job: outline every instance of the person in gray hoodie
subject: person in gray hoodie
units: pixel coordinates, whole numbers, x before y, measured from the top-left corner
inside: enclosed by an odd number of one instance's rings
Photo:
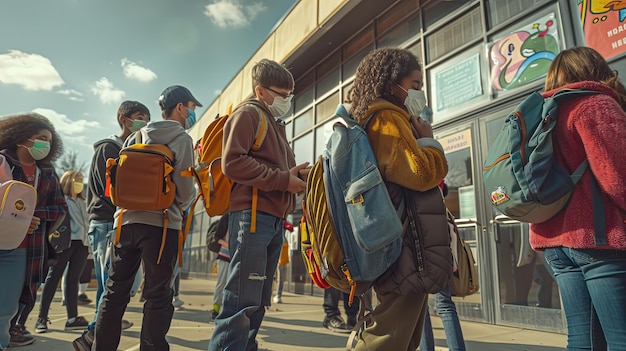
[[[183,224],[183,218],[180,208],[187,209],[195,197],[193,178],[181,176],[181,172],[193,165],[193,140],[185,131],[195,123],[195,108],[202,106],[185,87],[179,86],[166,87],[159,100],[164,121],[152,121],[137,132],[141,134],[143,143],[168,145],[174,155],[172,179],[177,188],[174,203],[170,204],[166,235],[159,263],[158,258],[162,242],[164,220],[163,211],[124,210],[117,208],[114,227],[121,226],[120,243],[112,247],[111,259],[105,295],[99,307],[92,350],[101,351],[116,350],[119,344],[121,332],[120,321],[130,299],[130,291],[136,274],[142,261],[145,275],[143,294],[145,299],[144,312],[140,337],[140,350],[169,350],[169,345],[165,339],[173,314],[171,281],[178,255],[178,236]],[[135,143],[135,135],[130,135],[124,143],[124,147]],[[120,211],[124,211],[123,220],[119,223]]]
[[[94,143],[94,151],[90,168],[87,192],[87,210],[89,218],[88,240],[92,250],[97,288],[95,303],[95,316],[82,335],[71,343],[76,351],[89,351],[93,342],[95,324],[98,316],[98,310],[108,277],[108,270],[106,266],[106,251],[113,228],[116,206],[112,204],[111,199],[105,194],[106,186],[106,163],[109,158],[117,158],[125,139],[131,134],[147,124],[150,119],[150,113],[147,107],[138,101],[123,101],[119,106],[116,117],[121,130],[120,135],[112,135]],[[126,320],[122,320],[122,329],[126,329],[132,326],[132,323]]]

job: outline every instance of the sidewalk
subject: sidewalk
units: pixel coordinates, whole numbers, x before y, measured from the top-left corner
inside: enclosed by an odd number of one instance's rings
[[[267,312],[258,337],[259,350],[284,351],[344,351],[348,335],[331,332],[320,325],[324,315],[322,308],[322,297],[291,294],[284,294],[283,303],[275,306]],[[173,351],[206,350],[214,327],[209,318],[212,304],[212,295],[215,279],[181,279],[181,299],[185,301],[184,307],[175,312],[168,335],[168,340]],[[565,349],[566,335],[462,321],[462,326],[468,351],[561,351]],[[65,351],[72,350],[71,341],[80,335],[80,331],[62,331],[66,320],[65,307],[60,305],[60,290],[53,301],[49,316],[52,322],[47,333],[41,334],[34,333],[34,325],[37,317],[39,305],[35,305],[26,328],[31,331],[37,340],[34,344],[16,349],[27,351]],[[139,337],[142,315],[142,305],[135,296],[131,301],[124,317],[134,323],[133,328],[123,331],[119,351],[139,351]],[[440,319],[433,316],[432,321],[437,345],[445,345],[445,337]],[[79,306],[79,314],[91,320],[94,314],[94,304],[87,306]],[[87,292],[91,299],[95,299],[95,291],[91,290]],[[449,350],[444,347],[437,347],[437,350]]]

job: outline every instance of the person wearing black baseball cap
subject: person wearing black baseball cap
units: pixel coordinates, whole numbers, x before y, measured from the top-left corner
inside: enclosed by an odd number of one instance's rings
[[[174,85],[166,88],[161,94],[159,98],[159,104],[162,111],[162,115],[164,119],[177,119],[177,117],[183,118],[181,123],[186,130],[190,129],[196,121],[195,108],[203,106],[192,94],[186,87],[178,85]]]

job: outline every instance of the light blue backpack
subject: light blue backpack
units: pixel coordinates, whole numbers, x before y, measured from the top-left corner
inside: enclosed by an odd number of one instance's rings
[[[391,200],[378,166],[366,132],[348,113],[343,105],[339,105],[335,114],[341,118],[340,122],[336,123],[322,155],[313,167],[307,181],[307,189],[303,203],[304,220],[301,226],[303,235],[303,257],[314,282],[322,288],[332,286],[351,295],[360,295],[369,289],[374,281],[390,267],[399,257],[402,247],[402,225],[400,218],[405,208],[403,201],[398,213]],[[364,126],[372,119],[370,115]]]

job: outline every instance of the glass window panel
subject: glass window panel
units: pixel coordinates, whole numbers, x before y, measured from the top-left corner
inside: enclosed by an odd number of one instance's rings
[[[428,5],[424,9],[424,17],[425,21],[424,23],[427,30],[431,26],[451,13],[455,10],[462,7],[468,3],[469,3],[473,0],[457,0],[453,1],[435,1]]]
[[[298,81],[296,81],[294,93],[295,93],[294,102],[294,110],[296,113],[309,106],[313,102],[314,98],[314,72],[311,72]]]
[[[486,5],[488,9],[487,18],[489,28],[492,28],[512,17],[530,8],[536,8],[535,5],[546,1],[544,0],[487,0]]]
[[[420,33],[421,24],[420,20],[419,11],[407,19],[402,21],[395,27],[391,30],[381,36],[377,41],[377,46],[380,47],[394,46],[398,46],[406,41],[415,35]]]
[[[427,55],[428,63],[463,45],[478,37],[482,34],[482,29],[480,12],[480,8],[476,7],[468,13],[460,18],[441,28],[433,34],[426,38],[427,50]]]
[[[344,81],[354,75],[358,66],[361,61],[370,51],[374,49],[373,43],[366,47],[362,51],[355,55],[351,58],[343,63],[342,70],[342,75]]]
[[[351,39],[344,45],[343,50],[343,60],[345,61],[349,59],[354,55],[358,54],[364,49],[371,50],[372,46],[371,44],[374,42],[374,35],[373,26],[369,26],[371,27],[366,28],[361,32]]]
[[[347,101],[346,100],[349,98],[349,93],[354,84],[354,80],[353,80],[342,88],[342,103]]]
[[[313,154],[314,136],[312,131],[299,138],[293,141],[293,148],[295,155],[296,163],[299,164],[307,162],[313,163]]]
[[[317,105],[316,110],[316,123],[319,123],[333,116],[337,106],[339,102],[340,104],[339,97],[339,92],[336,93],[327,98]]]
[[[422,71],[425,69],[423,68],[424,62],[422,47],[421,45],[422,41],[418,41],[418,42],[411,46],[407,48],[407,49],[417,57],[421,66],[422,66]],[[426,87],[422,88],[425,89]]]
[[[336,89],[339,83],[339,67],[337,66],[334,70],[319,80],[317,84],[316,95],[316,99],[326,94],[331,91]]]
[[[404,19],[408,15],[414,12],[419,8],[418,1],[414,0],[407,0],[399,2],[391,9],[382,15],[377,21],[377,32],[380,34],[384,33],[393,27]]]
[[[456,218],[476,218],[476,198],[473,185],[472,138],[471,128],[448,135],[438,138],[445,152],[446,159],[448,163],[448,173],[444,181],[448,189],[448,193],[445,198],[447,207]]]
[[[313,111],[314,110],[310,109],[306,111],[301,115],[295,118],[294,123],[294,135],[298,135],[307,130],[313,127],[314,122],[313,121]]]

